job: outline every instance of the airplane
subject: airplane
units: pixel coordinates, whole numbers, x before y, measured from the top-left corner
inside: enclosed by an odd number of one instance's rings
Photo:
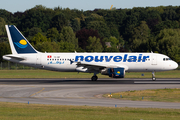
[[[70,72],[79,72],[94,73],[94,74],[91,79],[93,81],[97,81],[98,77],[97,78],[97,74],[101,73],[103,75],[108,75],[109,77],[116,78],[124,78],[126,72],[152,72],[152,80],[156,81],[155,72],[160,71],[164,71],[176,69],[178,66],[178,64],[167,56],[162,54],[156,53],[150,52],[152,53],[85,53],[76,53],[78,52],[70,53],[44,53],[37,51],[14,25],[5,25],[12,54],[5,55],[4,54],[3,59],[9,61],[25,65],[42,69],[55,71]]]

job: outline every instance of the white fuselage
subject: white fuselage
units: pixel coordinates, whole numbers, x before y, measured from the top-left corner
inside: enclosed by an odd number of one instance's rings
[[[168,56],[162,54],[154,53],[35,53],[33,54],[16,54],[19,56],[24,58],[24,60],[14,59],[12,57],[8,57],[8,55],[3,56],[3,59],[22,64],[34,67],[50,70],[58,71],[87,72],[91,72],[83,68],[84,67],[80,67],[76,64],[79,62],[96,66],[96,65],[103,66],[104,66],[108,68],[124,67],[126,72],[146,72],[151,71],[149,72],[157,71],[161,71],[172,70],[177,68],[177,63],[169,59]]]

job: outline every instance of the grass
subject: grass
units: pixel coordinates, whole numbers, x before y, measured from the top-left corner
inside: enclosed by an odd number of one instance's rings
[[[86,73],[79,73],[79,74],[76,72],[59,72],[55,71],[39,70],[0,70],[0,78],[91,78],[92,74]]]
[[[91,73],[79,73],[79,74],[76,72],[58,72],[54,71],[40,70],[0,70],[0,78],[90,78],[94,75]],[[172,70],[174,71],[169,71],[159,72],[155,73],[157,79],[158,78],[180,78],[180,70]],[[129,73],[126,73],[125,78],[151,78],[152,76],[151,72],[146,72],[145,71],[144,76],[141,76],[142,73],[140,72],[133,72]],[[104,75],[98,74],[98,78],[109,78],[109,77]]]
[[[169,102],[180,102],[180,89],[178,88],[174,88],[176,89],[163,89],[147,90],[143,90],[135,91],[137,90],[132,91],[128,91],[122,92],[114,93],[110,94],[112,95],[112,98],[128,100],[139,101],[152,101]],[[109,94],[106,94],[102,96],[107,97],[108,97]]]
[[[50,105],[31,104],[17,103],[10,103],[0,102],[0,119],[3,120],[12,120],[10,119],[17,120],[42,120],[57,120],[106,120],[110,120],[108,119],[115,120],[120,120],[118,119],[125,120],[142,120],[140,119],[147,120],[167,120],[171,119],[172,120],[176,120],[180,119],[180,110],[178,109],[168,109],[148,108],[125,108],[101,107],[81,106],[70,106]]]

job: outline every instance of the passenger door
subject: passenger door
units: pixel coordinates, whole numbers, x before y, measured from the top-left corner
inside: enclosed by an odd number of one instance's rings
[[[41,55],[37,55],[36,58],[36,63],[37,65],[41,65]]]
[[[154,55],[153,54],[152,58],[151,62],[152,60],[152,65],[157,65],[157,57],[158,56]]]

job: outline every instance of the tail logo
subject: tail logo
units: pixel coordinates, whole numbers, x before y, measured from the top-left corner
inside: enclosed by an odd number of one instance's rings
[[[20,48],[26,48],[28,45],[26,41],[26,40],[23,39],[18,42],[13,42]]]

